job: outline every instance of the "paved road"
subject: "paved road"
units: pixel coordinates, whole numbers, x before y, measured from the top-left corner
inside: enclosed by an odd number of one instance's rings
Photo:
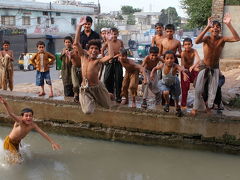
[[[14,84],[17,85],[15,84],[28,83],[35,83],[35,77],[36,71],[19,71],[19,70],[14,72]],[[51,68],[50,72],[52,80],[56,80],[60,78],[59,77],[60,72],[56,70],[56,67],[54,66],[55,67]],[[202,46],[201,44],[199,45],[194,45],[193,48],[197,49],[202,60],[203,54],[202,50]],[[137,53],[138,52],[134,51],[134,56],[137,57]]]
[[[35,77],[36,71],[24,71],[16,70],[18,71],[14,71],[14,82],[15,86],[16,84],[29,83],[35,83]],[[56,69],[55,65],[54,67],[50,69],[50,71],[51,79],[54,80],[59,79],[59,76],[60,72],[56,70]]]

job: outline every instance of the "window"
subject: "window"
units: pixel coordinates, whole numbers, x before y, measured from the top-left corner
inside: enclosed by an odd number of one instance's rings
[[[43,15],[48,16],[48,12],[44,11],[43,14]]]
[[[51,18],[51,24],[54,24],[54,18]]]
[[[1,16],[1,21],[2,25],[15,26],[15,16]]]
[[[56,12],[56,16],[61,16],[61,13],[60,12]]]
[[[30,16],[23,16],[22,19],[22,25],[30,25]]]
[[[77,19],[73,18],[71,20],[71,25],[75,25],[74,26],[76,25],[76,20]]]
[[[41,17],[37,17],[37,24],[41,24]]]

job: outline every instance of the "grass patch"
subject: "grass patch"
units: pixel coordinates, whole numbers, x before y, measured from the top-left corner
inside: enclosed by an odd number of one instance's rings
[[[240,108],[240,96],[239,96],[234,99],[230,101],[230,106],[237,107],[235,108]]]

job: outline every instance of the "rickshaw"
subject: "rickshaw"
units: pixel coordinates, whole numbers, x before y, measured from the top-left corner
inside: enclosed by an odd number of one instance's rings
[[[151,46],[151,44],[149,43],[140,43],[139,45],[138,43],[137,52],[137,53],[140,58],[144,58],[145,57],[149,54],[149,50]]]

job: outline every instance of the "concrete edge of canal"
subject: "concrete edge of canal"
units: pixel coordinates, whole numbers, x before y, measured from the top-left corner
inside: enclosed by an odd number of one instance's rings
[[[1,91],[0,95],[6,98],[15,113],[20,113],[21,109],[28,107],[33,109],[36,122],[46,131],[65,135],[69,135],[116,141],[149,145],[157,145],[193,149],[208,150],[218,152],[223,152],[227,153],[240,154],[240,117],[217,115],[208,116],[201,114],[196,117],[185,116],[180,118],[175,116],[173,112],[165,113],[160,110],[152,110],[134,109],[120,106],[116,106],[109,110],[98,107],[93,115],[84,115],[79,106],[71,102],[55,99],[48,99],[35,97],[31,94]],[[0,108],[0,125],[11,126],[13,122],[7,115],[1,103]]]

